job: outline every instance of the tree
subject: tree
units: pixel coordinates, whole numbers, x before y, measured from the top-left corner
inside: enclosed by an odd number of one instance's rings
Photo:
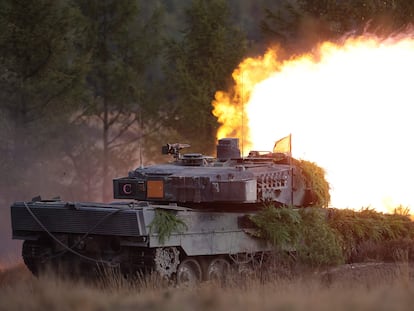
[[[263,35],[268,45],[277,45],[282,46],[284,51],[286,51],[288,55],[294,53],[300,53],[312,47],[319,42],[340,36],[344,34],[344,30],[340,28],[337,22],[339,17],[342,12],[338,9],[338,4],[333,1],[315,0],[317,1],[309,0],[296,0],[292,1],[288,0],[284,0],[279,3],[279,7],[272,10],[267,7],[265,17],[260,23],[260,27]]]
[[[77,107],[76,103],[83,94],[84,73],[86,69],[87,56],[84,52],[84,21],[79,11],[67,1],[51,0],[26,1],[21,0],[1,0],[0,5],[0,171],[0,237],[9,237],[11,233],[9,207],[10,201],[25,200],[39,194],[52,197],[62,191],[61,174],[63,168],[61,162],[61,134],[67,129],[68,117]],[[0,244],[0,256],[17,254],[21,248],[20,243],[3,238]]]
[[[165,71],[168,84],[167,92],[169,100],[170,124],[182,137],[190,142],[199,151],[210,153],[213,149],[215,142],[215,136],[218,126],[217,120],[212,114],[212,107],[211,103],[217,90],[226,89],[231,81],[231,73],[237,66],[245,54],[245,38],[239,29],[234,28],[231,20],[229,8],[224,0],[194,0],[191,5],[186,11],[186,27],[183,32],[181,40],[171,40],[167,42],[167,64]]]
[[[330,26],[331,32],[335,33],[345,34],[349,32],[361,32],[365,31],[374,32],[380,35],[387,35],[391,32],[400,30],[413,22],[414,14],[414,3],[409,0],[396,1],[392,0],[386,0],[382,1],[372,0],[368,1],[364,0],[340,1],[326,0],[298,0],[298,3],[303,10],[315,18],[320,18]]]
[[[147,82],[148,74],[148,67],[158,54],[160,50],[159,34],[161,15],[160,10],[155,10],[148,20],[143,20],[136,1],[124,0],[95,0],[91,1],[79,1],[82,11],[91,24],[89,36],[92,51],[90,69],[87,80],[92,99],[84,104],[84,111],[79,119],[93,128],[101,127],[101,134],[100,143],[96,145],[102,151],[94,154],[100,161],[102,184],[102,199],[107,202],[112,196],[110,171],[115,174],[115,163],[123,160],[130,153],[127,148],[142,138],[142,121],[144,113],[148,119],[153,111],[157,111],[151,106],[150,95],[150,87]],[[76,161],[76,157],[73,153],[71,157]]]
[[[366,32],[374,33],[381,36],[386,36],[393,32],[402,30],[414,22],[414,2],[408,0],[398,1],[388,0],[382,1],[370,0],[372,1],[360,0],[343,1],[329,0],[286,0],[281,2],[280,7],[275,10],[267,10],[266,18],[261,21],[262,32],[269,42],[278,43],[291,50],[306,49],[323,40],[334,40],[350,34],[360,34]]]
[[[29,182],[32,178],[46,179],[42,166],[54,157],[59,157],[55,148],[58,139],[56,134],[63,131],[68,117],[76,108],[77,99],[81,97],[87,58],[84,53],[84,21],[79,11],[67,1],[43,0],[32,2],[20,0],[5,0],[0,3],[0,23],[2,31],[0,35],[0,120],[2,128],[0,135],[2,176],[0,182],[7,193],[13,195],[15,190],[22,196],[40,190],[45,184]]]

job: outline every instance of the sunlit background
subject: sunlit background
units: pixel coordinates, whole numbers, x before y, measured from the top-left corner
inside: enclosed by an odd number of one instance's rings
[[[278,61],[278,51],[270,50],[262,57],[245,59],[233,73],[235,83],[233,91],[217,92],[213,112],[223,125],[218,132],[218,138],[229,136],[244,137],[242,145],[244,155],[251,150],[272,150],[274,141],[292,133],[292,153],[294,157],[315,162],[326,170],[328,180],[331,186],[331,206],[341,208],[356,208],[369,207],[386,212],[392,212],[395,207],[402,206],[414,209],[414,151],[413,140],[414,126],[412,108],[414,97],[413,77],[414,71],[414,38],[412,34],[399,34],[385,40],[367,35],[361,37],[344,39],[340,44],[324,43],[314,49],[310,54],[297,56],[286,61]]]

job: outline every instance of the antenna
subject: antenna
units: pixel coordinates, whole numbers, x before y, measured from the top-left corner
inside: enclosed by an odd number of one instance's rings
[[[139,142],[139,158],[140,166],[142,169],[143,165],[143,161],[142,146],[143,129],[142,114],[141,108],[139,105],[139,118],[138,122],[139,122],[140,133]]]
[[[241,149],[242,159],[244,155],[244,72],[242,72],[241,78],[242,82],[241,87],[241,110],[242,108],[241,117]]]

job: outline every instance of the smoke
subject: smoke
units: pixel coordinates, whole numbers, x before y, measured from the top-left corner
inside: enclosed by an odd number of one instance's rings
[[[90,119],[85,118],[82,122],[76,122],[69,120],[58,122],[44,123],[32,127],[30,131],[14,131],[15,120],[8,118],[4,114],[0,114],[0,124],[5,131],[0,132],[0,191],[0,261],[7,261],[11,258],[20,258],[21,241],[12,240],[12,236],[10,217],[10,206],[16,201],[28,201],[39,195],[44,199],[50,199],[58,197],[62,200],[67,201],[107,202],[113,200],[112,178],[127,176],[129,171],[139,166],[140,162],[140,148],[145,147],[143,157],[152,159],[159,155],[160,145],[158,141],[155,149],[153,144],[147,144],[136,139],[142,134],[140,125],[131,126],[123,139],[113,140],[119,147],[111,148],[108,154],[107,188],[103,190],[102,145],[102,133],[101,124]]]
[[[0,151],[0,203],[0,261],[7,262],[16,258],[20,257],[21,241],[12,240],[10,206],[16,201],[29,201],[33,198],[40,195],[44,200],[59,197],[63,200],[74,201],[102,201],[102,171],[100,165],[100,151],[96,144],[99,139],[98,133],[93,129],[80,126],[70,125],[46,128],[41,125],[28,131],[18,130],[22,135],[13,131],[14,120],[7,119],[3,113],[0,124],[5,130],[0,133],[1,146]],[[109,168],[110,173],[118,172],[122,169],[114,165]],[[127,175],[128,168],[124,166],[123,176]],[[112,195],[112,187],[105,192]],[[112,178],[117,176],[110,175],[110,186]]]

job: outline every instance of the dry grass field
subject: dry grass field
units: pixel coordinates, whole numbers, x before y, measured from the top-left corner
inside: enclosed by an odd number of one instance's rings
[[[36,278],[21,264],[0,271],[0,310],[95,310],[99,311],[110,310],[232,310],[346,310],[354,311],[363,310],[413,310],[414,300],[413,268],[407,263],[398,264],[367,263],[353,266],[346,265],[324,272],[308,272],[286,278],[262,278],[253,276],[248,278],[230,277],[227,284],[203,283],[193,288],[180,288],[162,285],[153,277],[130,282],[115,275],[110,276],[98,281],[90,282],[67,280],[48,274]]]

